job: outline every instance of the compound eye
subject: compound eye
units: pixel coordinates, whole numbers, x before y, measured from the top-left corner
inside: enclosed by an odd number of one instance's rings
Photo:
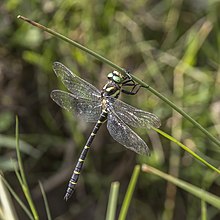
[[[108,79],[112,79],[113,77],[113,73],[112,72],[107,75]]]
[[[119,76],[115,76],[114,74],[113,79],[113,81],[117,82],[115,83],[120,83],[121,82],[121,78]]]

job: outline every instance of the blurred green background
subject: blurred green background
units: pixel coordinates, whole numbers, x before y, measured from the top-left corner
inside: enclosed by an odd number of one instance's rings
[[[176,145],[161,137],[157,133],[143,129],[135,130],[149,145],[152,152],[151,157],[137,155],[115,142],[104,125],[98,133],[87,159],[74,195],[67,204],[63,199],[68,182],[81,150],[94,125],[86,123],[58,107],[50,98],[50,92],[54,89],[60,88],[64,89],[52,70],[53,61],[59,61],[86,80],[100,89],[105,84],[107,73],[113,69],[74,47],[16,18],[20,14],[51,28],[97,52],[134,74],[181,107],[218,139],[220,134],[220,1],[215,0],[184,0],[145,1],[141,0],[132,1],[64,0],[25,1],[17,0],[9,0],[0,2],[0,163],[0,168],[13,188],[23,198],[22,191],[14,173],[11,161],[16,159],[14,134],[15,130],[15,114],[19,117],[21,149],[25,169],[33,197],[40,214],[40,219],[45,219],[44,207],[37,180],[41,180],[47,194],[53,219],[104,219],[111,181],[120,181],[119,209],[135,164],[144,162],[220,196],[219,178]],[[141,174],[136,189],[129,211],[128,219],[179,219],[201,219],[201,200],[152,175]],[[218,148],[190,123],[181,117],[166,104],[143,88],[138,94],[132,97],[122,95],[121,99],[134,106],[158,115],[162,122],[162,130],[184,143],[214,165],[219,166],[220,156]],[[208,205],[207,212],[208,219],[219,219],[218,210]],[[28,219],[15,201],[15,206],[19,219]]]

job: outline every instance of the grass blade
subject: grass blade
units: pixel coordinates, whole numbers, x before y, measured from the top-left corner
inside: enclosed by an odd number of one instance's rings
[[[6,219],[15,220],[17,219],[17,215],[13,204],[9,195],[8,190],[3,182],[3,177],[1,174],[0,179],[0,196],[1,194],[0,201],[0,219]]]
[[[20,140],[19,141],[19,147],[21,148],[19,148],[21,152],[29,155],[34,158],[39,158],[40,154],[40,151],[36,149],[32,146],[24,141]],[[0,146],[3,146],[7,148],[14,149],[15,147],[15,138],[13,137],[8,137],[10,136],[0,134]]]
[[[207,220],[207,209],[206,202],[203,200],[201,200],[201,220]]]
[[[173,137],[164,132],[159,129],[152,127],[152,129],[159,133],[166,138],[170,140],[178,145],[183,149],[193,156],[195,158],[205,165],[206,166],[211,169],[220,174],[220,170],[215,167],[202,158],[194,152],[188,148],[188,147],[181,143]]]
[[[18,160],[18,164],[20,173],[20,175],[16,175],[19,177],[19,181],[21,184],[21,186],[27,200],[31,210],[34,217],[34,219],[38,220],[39,218],[38,214],[32,199],[31,196],[28,185],[26,179],[25,175],[22,161],[20,152],[19,143],[19,125],[18,118],[16,115],[16,151]]]
[[[220,198],[202,189],[184,181],[176,178],[161,171],[153,167],[143,164],[142,167],[142,171],[148,173],[152,173],[172,183],[188,192],[206,202],[219,209],[220,209]]]
[[[41,192],[43,197],[44,203],[46,209],[47,219],[50,220],[52,219],[51,216],[49,207],[46,195],[44,190],[43,187],[42,183],[39,181],[39,184]]]
[[[106,220],[115,220],[116,211],[118,195],[119,187],[120,186],[119,182],[113,182],[111,185],[110,193],[109,198],[108,205],[107,209]]]
[[[9,191],[21,207],[27,215],[29,218],[29,219],[34,220],[34,219],[31,213],[24,204],[15,192],[11,187],[7,181],[6,181],[2,175],[0,177]]]
[[[119,216],[119,220],[123,220],[126,219],[127,214],[128,210],[133,194],[136,184],[138,176],[139,176],[140,170],[140,165],[136,165],[133,172],[128,188],[123,202],[121,210]]]

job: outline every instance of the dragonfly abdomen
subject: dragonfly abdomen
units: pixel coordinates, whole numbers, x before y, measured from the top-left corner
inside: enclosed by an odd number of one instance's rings
[[[102,112],[99,119],[95,125],[92,132],[89,137],[83,149],[79,158],[76,166],[74,170],[71,178],[69,182],[67,190],[65,195],[64,198],[66,201],[70,198],[74,191],[79,178],[80,174],[81,171],[86,157],[92,143],[98,131],[102,124],[106,121],[107,117],[107,113],[108,114],[106,110],[102,110]]]

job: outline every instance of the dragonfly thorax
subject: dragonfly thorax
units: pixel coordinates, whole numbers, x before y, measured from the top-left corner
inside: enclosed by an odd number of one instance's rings
[[[126,77],[125,77],[120,73],[118,71],[114,70],[114,71],[108,74],[107,76],[109,80],[105,85],[103,88],[101,93],[102,97],[106,97],[109,96],[113,97],[118,98],[119,94],[120,94],[121,88]]]
[[[102,97],[106,97],[109,96],[113,97],[118,98],[119,95],[121,90],[122,85],[114,82],[115,81],[108,81],[102,89],[101,94]]]

